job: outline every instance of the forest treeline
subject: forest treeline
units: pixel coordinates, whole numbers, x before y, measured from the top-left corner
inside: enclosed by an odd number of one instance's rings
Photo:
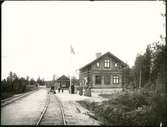
[[[18,77],[16,73],[10,72],[8,77],[7,78],[2,80],[1,83],[1,99],[3,99],[11,96],[15,94],[22,93],[33,90],[37,89],[39,85],[44,85],[45,83],[46,82],[42,79],[40,79],[40,76],[37,80],[36,82],[33,78],[30,79],[28,75],[26,78],[22,77]]]
[[[124,84],[124,88],[131,88],[135,89],[142,88],[147,89],[147,88],[158,92],[165,93],[166,91],[166,86],[167,70],[166,66],[167,50],[165,44],[157,42],[154,42],[154,43],[147,45],[147,47],[144,53],[142,54],[137,54],[135,62],[133,67],[131,68],[128,67],[124,69],[124,74],[126,78],[126,83]]]

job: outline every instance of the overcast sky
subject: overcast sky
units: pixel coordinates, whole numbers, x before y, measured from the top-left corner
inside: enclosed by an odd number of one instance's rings
[[[60,76],[63,74],[68,75],[77,75],[76,70],[95,59],[96,52],[100,52],[103,54],[109,51],[110,52],[122,60],[128,63],[130,67],[134,65],[135,58],[137,53],[144,53],[147,44],[160,40],[160,36],[163,32],[163,17],[160,15],[163,10],[162,2],[135,1],[135,2],[128,1],[122,2],[101,1],[97,2],[83,1],[73,2],[75,1],[66,2],[68,1],[41,1],[37,2],[23,1],[5,1],[2,5],[2,78],[6,78],[10,71],[15,72],[19,77],[28,75],[36,80],[38,76],[47,80],[52,79],[53,75]],[[75,55],[70,55],[70,46],[71,44],[75,52]]]

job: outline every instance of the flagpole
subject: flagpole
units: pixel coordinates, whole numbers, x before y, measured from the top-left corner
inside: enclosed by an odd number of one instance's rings
[[[70,77],[70,83],[69,92],[71,95],[71,74]]]
[[[70,44],[70,83],[69,92],[71,95],[71,87],[72,83],[71,80],[71,76],[72,70],[71,72],[72,68],[72,46]]]
[[[72,62],[71,62],[72,61],[72,55],[71,55],[71,51],[70,51],[70,87],[69,87],[69,93],[71,94],[71,67],[73,66],[71,65]],[[72,50],[70,49],[70,50]],[[71,46],[71,45],[70,45]],[[71,48],[71,47],[70,48]]]
[[[73,59],[72,61],[72,55],[76,54],[75,53],[73,47],[72,49],[72,45],[70,45],[70,62],[71,66],[70,69],[71,67],[70,72],[70,88],[69,92],[72,93],[71,89],[72,83],[72,68],[73,70],[72,66],[73,62],[72,64]]]

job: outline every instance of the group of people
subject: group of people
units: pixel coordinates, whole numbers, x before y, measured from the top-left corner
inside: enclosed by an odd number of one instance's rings
[[[74,93],[75,89],[74,85],[72,85],[69,91],[70,92],[72,93],[70,94],[74,94],[75,92]],[[56,90],[54,86],[51,86],[50,92],[52,92],[56,94]],[[61,91],[63,94],[64,90],[64,89],[60,87],[57,88],[59,94]]]
[[[54,86],[51,86],[50,92],[54,92],[52,93],[56,94],[56,91]],[[64,89],[59,87],[58,89],[58,93],[62,92],[63,94],[64,90]]]
[[[91,87],[88,83],[88,79],[86,78],[84,78],[84,79],[80,81],[79,94],[81,97],[83,95],[91,97]]]

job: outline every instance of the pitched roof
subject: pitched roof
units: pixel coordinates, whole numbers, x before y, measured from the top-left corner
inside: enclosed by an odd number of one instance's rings
[[[127,64],[125,63],[117,57],[111,53],[109,52],[106,53],[101,56],[97,58],[91,62],[87,64],[81,68],[80,69],[80,70],[85,68],[97,61],[103,57],[108,55],[120,62],[123,66],[127,66]]]
[[[57,81],[64,80],[70,80],[67,76],[63,75],[57,79]]]

